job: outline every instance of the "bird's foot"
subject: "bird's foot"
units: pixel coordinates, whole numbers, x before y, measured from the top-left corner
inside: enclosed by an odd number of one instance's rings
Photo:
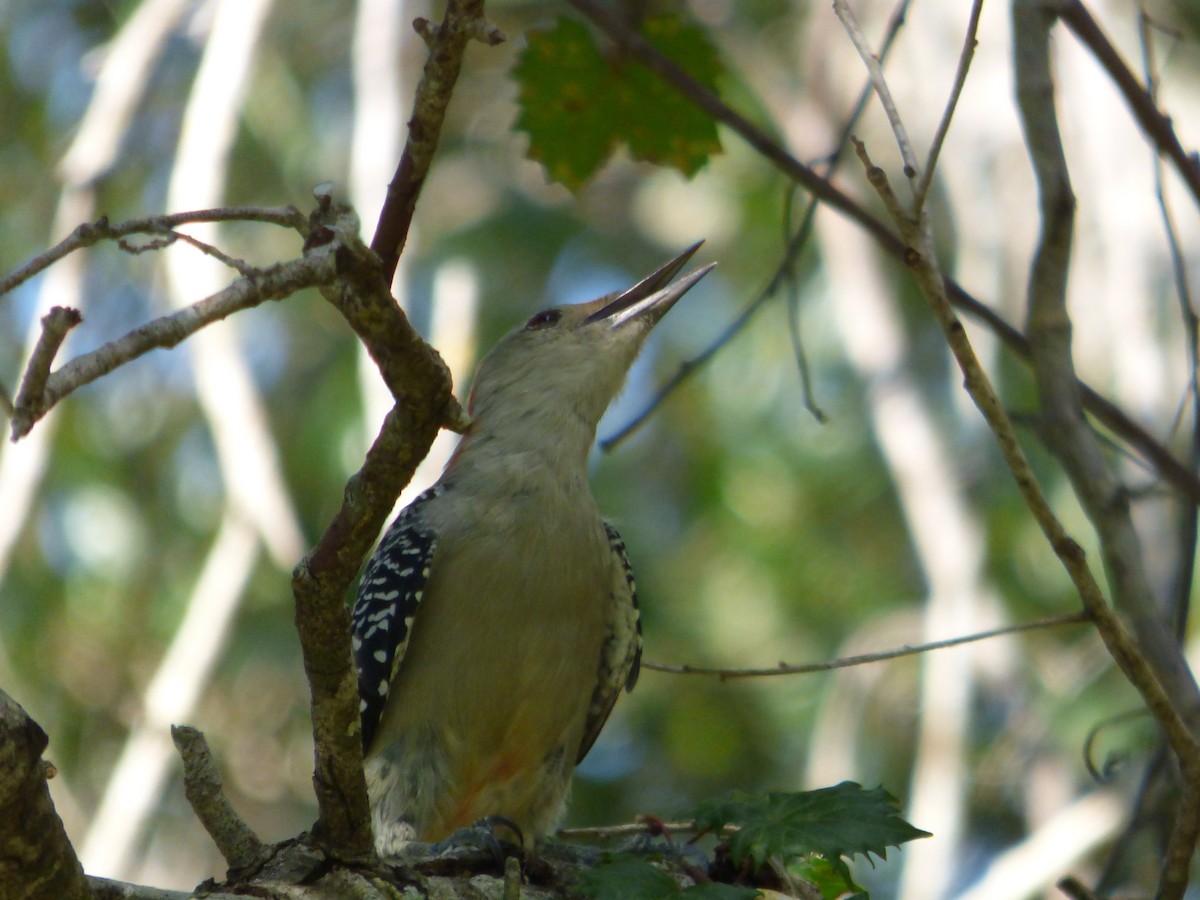
[[[524,843],[524,836],[518,824],[510,818],[500,815],[490,815],[480,819],[471,825],[457,830],[441,841],[431,845],[432,854],[439,859],[450,859],[466,861],[494,862],[498,868],[503,869],[506,857],[512,852],[520,849]],[[504,832],[516,840],[505,840],[498,836],[497,830]]]

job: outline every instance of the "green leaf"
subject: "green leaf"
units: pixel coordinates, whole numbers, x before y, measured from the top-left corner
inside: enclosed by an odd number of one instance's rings
[[[663,900],[680,897],[680,887],[672,877],[647,861],[625,855],[620,855],[583,873],[579,881],[579,888],[583,895],[594,900]]]
[[[852,858],[856,855],[885,857],[887,847],[930,835],[899,818],[896,800],[881,788],[867,790],[852,782],[844,782],[833,787],[799,793],[771,793],[764,796],[736,795],[728,800],[704,805],[696,813],[696,825],[703,829],[717,830],[729,824],[740,826],[726,841],[736,864],[749,859],[759,868],[775,855],[786,861],[818,853],[836,866],[844,866],[839,857]]]
[[[576,192],[623,143],[635,158],[673,167],[690,177],[720,148],[715,123],[637,63],[599,49],[586,25],[561,17],[551,29],[532,31],[513,71],[520,87],[517,127],[530,135],[529,155],[543,163],[550,177]],[[713,90],[721,68],[716,51],[700,28],[686,24],[675,16],[658,16],[642,21],[643,35],[702,84]]]
[[[869,900],[869,894],[852,880],[847,866],[841,858],[831,861],[821,856],[812,855],[789,866],[789,873],[806,881],[816,887],[824,900]]]

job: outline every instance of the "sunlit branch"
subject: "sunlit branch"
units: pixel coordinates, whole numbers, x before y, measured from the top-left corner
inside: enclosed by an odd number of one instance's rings
[[[74,391],[153,349],[173,347],[208,324],[270,300],[279,300],[307,287],[325,284],[337,277],[337,262],[331,251],[258,270],[252,277],[242,277],[225,289],[176,312],[151,321],[93,351],[73,359],[45,379],[44,388],[35,394],[23,387],[17,402],[11,428],[14,441],[27,434],[34,424],[59,401]],[[26,375],[26,383],[38,358],[35,353]]]
[[[116,241],[135,235],[173,235],[178,226],[191,223],[244,221],[268,223],[297,230],[303,236],[307,236],[307,220],[303,213],[293,205],[278,207],[226,207],[169,214],[129,220],[113,225],[105,216],[91,223],[81,224],[67,237],[53,247],[30,260],[0,280],[0,297],[39,274],[69,254],[107,240]]]

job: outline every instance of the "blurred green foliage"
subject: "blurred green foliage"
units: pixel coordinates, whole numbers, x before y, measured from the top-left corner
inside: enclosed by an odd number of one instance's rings
[[[690,177],[720,149],[715,123],[638,64],[602,52],[586,25],[563,17],[551,29],[530,31],[525,49],[512,72],[520,87],[520,113],[515,126],[530,135],[529,155],[543,164],[551,178],[577,192],[622,143],[635,159],[670,166]],[[701,84],[713,91],[720,69],[716,53],[702,29],[682,23],[677,16],[660,16],[641,21],[639,31]]]

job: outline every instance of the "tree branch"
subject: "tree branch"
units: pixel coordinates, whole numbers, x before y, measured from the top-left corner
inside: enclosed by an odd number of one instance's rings
[[[1200,204],[1200,159],[1195,152],[1189,153],[1184,150],[1174,130],[1171,118],[1159,110],[1151,93],[1139,81],[1080,0],[1056,0],[1055,7],[1059,17],[1090,51],[1115,84],[1144,132],[1160,153],[1170,159],[1197,203]]]
[[[904,164],[903,170],[915,193],[919,191],[917,180],[921,170],[905,126],[892,96],[882,69],[880,58],[871,48],[846,0],[834,0],[833,5],[834,10],[862,61],[891,127]]]
[[[1085,623],[1091,617],[1085,612],[1076,612],[1025,623],[1001,627],[983,632],[885,651],[842,658],[826,662],[806,664],[793,664],[779,663],[776,667],[736,669],[667,664],[643,660],[641,668],[675,674],[715,676],[723,681],[732,679],[786,675],[810,674],[875,663],[986,640],[1001,636],[1063,625]]]
[[[407,141],[394,177],[389,185],[371,246],[381,261],[384,280],[390,285],[407,239],[417,200],[439,142],[442,125],[462,63],[467,44],[472,38],[493,46],[505,40],[504,35],[483,17],[484,0],[449,0],[441,25],[433,27],[424,19],[417,19],[413,25],[429,46],[429,54],[415,97]]]
[[[1169,694],[1122,621],[1108,605],[1078,543],[1068,535],[1051,508],[1020,445],[1012,423],[999,400],[944,292],[945,282],[938,271],[928,230],[907,218],[900,224],[914,241],[909,253],[909,265],[924,296],[930,303],[964,376],[964,385],[994,433],[1022,497],[1075,586],[1087,614],[1092,618],[1109,652],[1163,727],[1185,771],[1192,766],[1200,774],[1200,745],[1193,736]],[[861,141],[856,145],[871,182],[883,195],[892,193],[884,171],[872,164]],[[892,196],[886,203],[890,208],[899,204]]]
[[[1084,415],[1073,364],[1070,319],[1066,303],[1075,203],[1059,131],[1050,63],[1050,32],[1056,16],[1037,0],[1021,0],[1013,6],[1014,61],[1019,112],[1038,187],[1041,231],[1028,286],[1028,325],[1035,378],[1039,390],[1046,444],[1060,461],[1099,538],[1115,604],[1130,618],[1136,638],[1117,660],[1163,724],[1185,778],[1184,793],[1171,842],[1172,851],[1159,883],[1159,897],[1178,898],[1186,891],[1188,868],[1170,864],[1183,856],[1190,859],[1197,839],[1196,792],[1200,785],[1200,690],[1177,644],[1162,621],[1143,564],[1143,550],[1130,515],[1128,492],[1110,466]],[[1104,634],[1106,623],[1099,616],[1097,621]]]
[[[41,757],[49,742],[46,734],[15,701],[0,689],[0,896],[14,900],[38,900],[49,897],[65,900],[87,900],[91,894],[82,869],[52,803],[47,785],[47,765]]]
[[[0,280],[0,297],[39,274],[66,256],[106,240],[119,241],[130,236],[140,234],[170,236],[179,225],[201,222],[253,221],[273,224],[298,230],[306,236],[307,221],[305,215],[293,205],[278,207],[227,207],[183,212],[129,220],[113,225],[105,217],[77,226],[71,234],[53,247],[30,260]]]
[[[239,310],[250,308],[270,300],[280,300],[304,288],[327,283],[336,277],[336,261],[331,250],[262,269],[249,276],[240,277],[225,289],[186,308],[147,323],[91,352],[75,358],[45,379],[44,388],[35,395],[28,386],[38,355],[34,355],[28,367],[11,426],[12,440],[19,440],[59,401],[74,391],[152,349],[173,347],[208,324],[226,317]]]
[[[601,451],[609,452],[633,434],[675,390],[692,374],[705,365],[748,324],[785,284],[794,285],[797,260],[811,237],[819,200],[810,194],[799,225],[788,237],[782,256],[768,282],[730,323],[699,353],[685,360],[648,401],[625,425],[599,442]],[[824,177],[829,178],[841,163],[851,135],[855,130],[872,93],[869,81],[862,89],[831,150],[825,157]],[[796,325],[796,301],[789,297],[789,310],[792,334],[805,395],[805,405],[819,421],[825,422],[825,415],[813,397]],[[900,0],[891,15],[879,54],[881,61],[885,61],[905,20],[910,0]],[[785,230],[791,226],[785,222]]]
[[[13,418],[17,419],[17,410],[24,411],[41,402],[54,359],[70,331],[82,322],[82,315],[78,310],[54,305],[41,320],[42,331],[31,355],[16,399],[13,405]]]
[[[262,859],[265,851],[263,843],[233,809],[223,791],[222,780],[203,734],[196,729],[184,726],[171,726],[171,737],[183,761],[185,794],[197,817],[216,845],[229,868],[235,870],[249,868]]]
[[[319,541],[295,569],[293,576],[297,628],[311,690],[316,764],[314,779],[320,813],[315,833],[335,855],[352,858],[372,856],[373,846],[363,774],[357,681],[350,651],[350,622],[345,597],[398,496],[442,426],[461,429],[466,419],[451,393],[451,377],[439,355],[416,334],[391,295],[378,257],[357,239],[357,220],[350,208],[335,205],[326,197],[313,218],[306,254],[335,257],[339,278],[323,287],[323,295],[342,314],[368,350],[397,401],[358,473],[347,482],[342,505]]]

